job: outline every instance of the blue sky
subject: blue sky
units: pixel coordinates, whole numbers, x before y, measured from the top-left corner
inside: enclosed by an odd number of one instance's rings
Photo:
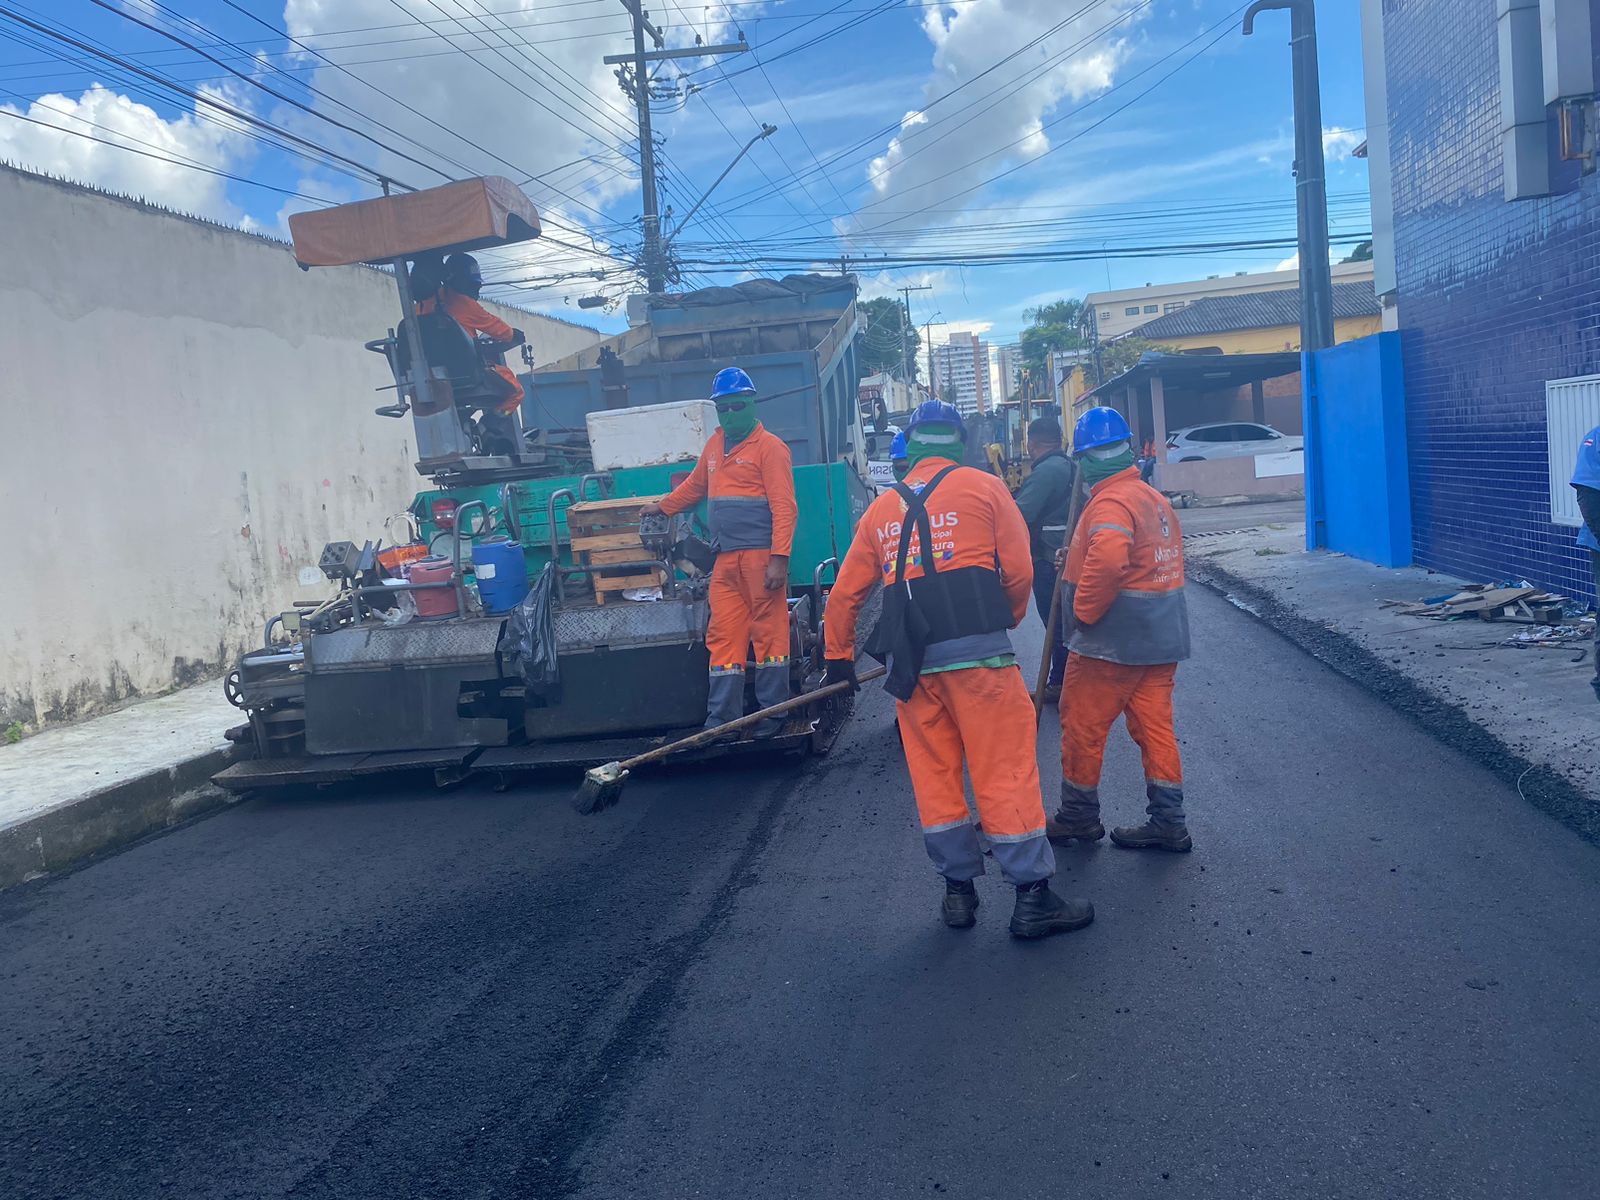
[[[784,0],[780,2],[650,6],[670,45],[747,40],[751,53],[667,64],[656,78],[656,136],[664,146],[663,201],[679,218],[765,121],[780,127],[736,166],[677,241],[692,285],[797,269],[783,261],[848,254],[870,295],[911,284],[914,317],[1011,340],[1032,304],[1094,290],[1278,266],[1290,248],[1116,257],[1119,249],[1294,237],[1288,15],[1267,12],[1250,40],[1228,19],[1244,7],[1229,0]],[[640,204],[631,108],[601,57],[630,48],[621,0],[62,0],[46,8],[6,4],[34,28],[0,17],[0,157],[279,236],[295,208],[375,194],[372,169],[418,187],[477,172],[522,179],[549,219],[550,243],[487,265],[499,297],[613,329],[621,310],[578,310],[580,295],[624,296],[631,279],[616,259],[637,244]],[[1348,153],[1364,132],[1357,5],[1331,2],[1319,11],[1325,136],[1334,234],[1367,229],[1365,164]],[[1089,256],[1079,261],[953,265],[951,255],[1065,249]],[[886,269],[871,264],[883,254],[934,262]],[[156,30],[177,35],[214,59],[179,46]],[[200,102],[156,80],[169,80],[207,98]]]

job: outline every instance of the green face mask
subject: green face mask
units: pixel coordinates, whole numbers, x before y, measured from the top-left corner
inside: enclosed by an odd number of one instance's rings
[[[755,398],[750,396],[733,396],[717,402],[718,421],[728,443],[740,441],[751,433],[757,420]]]
[[[963,454],[963,447],[954,425],[935,422],[929,422],[918,427],[908,438],[908,461],[912,466],[929,457],[938,457],[960,462]]]
[[[1098,459],[1086,454],[1079,459],[1079,464],[1087,481],[1091,487],[1119,472],[1133,466],[1135,461],[1131,446],[1126,446],[1120,454],[1110,458]]]

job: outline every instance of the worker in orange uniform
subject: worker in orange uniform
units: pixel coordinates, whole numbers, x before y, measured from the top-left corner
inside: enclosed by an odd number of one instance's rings
[[[754,693],[762,709],[790,699],[790,632],[787,603],[788,563],[798,510],[789,447],[756,419],[756,387],[744,370],[731,366],[715,375],[712,392],[720,428],[710,438],[690,476],[658,504],[644,506],[643,513],[678,514],[707,498],[710,529],[717,554],[709,588],[710,618],[707,633],[710,667],[707,728],[736,719],[744,714],[745,664],[753,644],[755,668]],[[758,724],[752,735],[758,738],[774,736],[783,726],[781,718]]]
[[[1140,825],[1112,829],[1112,841],[1121,847],[1186,852],[1193,849],[1184,814],[1181,761],[1173,724],[1173,695],[1176,664],[1190,655],[1190,639],[1180,527],[1168,499],[1138,478],[1127,421],[1115,409],[1102,407],[1089,410],[1076,423],[1073,452],[1091,490],[1068,549],[1063,600],[1069,652],[1060,704],[1062,732],[1062,804],[1049,823],[1051,840],[1097,841],[1105,832],[1100,819],[1098,787],[1107,735],[1120,715],[1141,752],[1146,785],[1148,819]]]
[[[963,764],[970,775],[981,823],[1003,877],[1017,889],[1010,933],[1029,939],[1083,927],[1093,921],[1093,906],[1086,900],[1063,900],[1048,887],[1056,865],[1048,839],[1036,759],[1036,716],[1008,637],[1026,612],[1033,577],[1028,530],[1003,481],[984,471],[959,465],[967,432],[959,412],[949,404],[929,400],[917,408],[908,429],[909,474],[871,504],[859,523],[828,603],[825,620],[827,681],[855,684],[855,636],[861,608],[878,580],[884,583],[884,615],[866,648],[890,665],[885,689],[897,699],[897,715],[928,854],[946,883],[941,917],[952,928],[971,928],[979,902],[973,880],[985,872],[983,852],[965,800]]]
[[[495,350],[500,353],[526,342],[525,334],[489,312],[479,301],[483,284],[481,269],[473,255],[458,252],[444,262],[442,285],[434,296],[418,300],[418,314],[427,315],[438,305],[469,333],[485,335],[496,343]],[[501,396],[495,410],[502,415],[514,413],[520,406],[525,393],[512,370],[502,364],[488,364],[488,369]]]

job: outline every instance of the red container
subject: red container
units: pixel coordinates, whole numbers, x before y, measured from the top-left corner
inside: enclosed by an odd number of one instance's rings
[[[419,589],[412,592],[420,619],[439,619],[459,616],[457,592],[454,587]],[[453,577],[453,560],[440,556],[428,556],[408,565],[407,578],[411,584],[450,583]]]

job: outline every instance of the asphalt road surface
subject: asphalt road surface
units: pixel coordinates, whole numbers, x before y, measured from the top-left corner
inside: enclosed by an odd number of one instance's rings
[[[873,690],[827,761],[639,778],[619,809],[585,820],[568,809],[569,783],[498,795],[480,785],[441,795],[424,786],[252,801],[67,876],[0,895],[0,1195],[8,1197],[901,1197],[1592,1197],[1600,1151],[1600,855],[1491,777],[1207,591],[1190,589],[1197,657],[1180,671],[1180,717],[1196,852],[1185,857],[1078,847],[1060,854],[1062,890],[1093,897],[1099,918],[1088,930],[1026,945],[1005,936],[1010,890],[989,876],[976,930],[953,933],[937,921],[939,886],[924,857],[885,696]],[[1139,812],[1137,758],[1119,728],[1106,771],[1109,818]],[[1040,749],[1050,791],[1060,776],[1050,738]],[[1020,642],[1035,655],[1040,627],[1031,616]]]

